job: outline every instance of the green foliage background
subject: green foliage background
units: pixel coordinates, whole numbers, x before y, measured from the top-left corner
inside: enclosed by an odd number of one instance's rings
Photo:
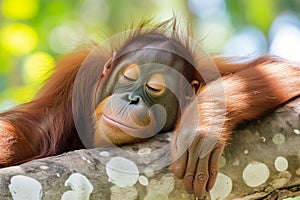
[[[45,79],[49,76],[60,56],[69,52],[79,44],[85,41],[94,41],[99,42],[103,39],[102,35],[107,35],[121,31],[135,22],[150,18],[157,22],[170,18],[174,13],[182,19],[191,23],[197,38],[206,38],[200,31],[206,29],[211,21],[223,23],[217,16],[203,15],[197,11],[191,11],[190,1],[178,0],[111,0],[0,0],[0,9],[0,110],[32,99]],[[230,23],[225,32],[218,32],[214,33],[215,38],[211,44],[209,38],[206,45],[207,49],[217,51],[221,50],[227,40],[240,28],[249,25],[257,27],[267,36],[271,23],[278,14],[288,10],[296,13],[300,10],[300,1],[296,0],[225,0],[226,12]]]

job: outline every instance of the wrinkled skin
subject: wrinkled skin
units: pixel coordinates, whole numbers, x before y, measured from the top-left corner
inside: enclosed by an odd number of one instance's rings
[[[145,46],[146,50],[143,50],[131,52],[122,57],[116,64],[116,73],[111,76],[115,77],[113,87],[111,93],[100,102],[96,109],[97,129],[94,140],[94,146],[103,146],[109,143],[117,145],[141,141],[152,137],[158,133],[162,132],[166,132],[174,129],[178,116],[179,106],[186,104],[186,100],[181,97],[183,92],[187,96],[193,96],[195,91],[187,80],[180,72],[185,71],[185,61],[174,54],[150,47]],[[176,61],[176,69],[174,69],[173,62]],[[195,85],[195,80],[192,81]]]
[[[209,97],[203,101],[195,99],[182,116],[180,126],[176,130],[174,139],[172,143],[172,154],[174,162],[172,164],[171,169],[177,178],[183,179],[184,187],[188,193],[194,193],[197,197],[201,199],[205,196],[205,192],[211,190],[215,183],[218,173],[218,162],[225,146],[225,142],[222,137],[224,126],[224,108],[218,110],[217,107],[208,114],[200,107],[206,104],[208,109],[209,105],[207,102]],[[206,118],[211,119],[210,124],[206,124]],[[205,92],[202,93],[204,99]],[[199,118],[195,118],[194,116],[199,116]],[[200,127],[198,120],[201,122]],[[215,120],[216,123],[211,122]]]

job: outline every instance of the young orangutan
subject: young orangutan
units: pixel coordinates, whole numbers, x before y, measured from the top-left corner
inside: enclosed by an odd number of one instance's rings
[[[95,52],[84,50],[78,51],[66,57],[58,64],[55,72],[46,83],[36,98],[31,101],[4,112],[0,114],[0,166],[4,167],[14,165],[34,159],[60,154],[64,152],[86,147],[104,147],[112,144],[119,145],[143,141],[158,133],[174,130],[175,134],[172,147],[173,159],[172,170],[178,178],[183,179],[185,188],[190,193],[194,192],[200,199],[214,186],[218,171],[218,160],[230,136],[232,129],[242,121],[257,118],[291,99],[300,95],[300,68],[289,62],[268,56],[262,57],[250,62],[236,64],[230,63],[230,59],[215,58],[211,60],[203,60],[203,56],[193,48],[192,40],[187,37],[182,37],[176,26],[177,21],[173,20],[173,24],[169,21],[158,25],[151,29],[143,29],[145,24],[140,25],[137,30],[130,34],[125,42],[116,47],[112,45],[110,50]],[[84,106],[88,106],[89,110],[82,115]],[[82,131],[86,133],[85,137],[79,135]],[[173,30],[171,34],[165,30]],[[215,64],[217,68],[209,68]],[[82,71],[82,65],[86,66]]]

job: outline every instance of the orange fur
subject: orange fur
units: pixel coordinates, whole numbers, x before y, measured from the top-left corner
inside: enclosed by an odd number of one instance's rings
[[[71,54],[58,63],[56,70],[52,77],[48,80],[38,96],[30,102],[19,106],[13,109],[0,114],[0,167],[12,165],[34,159],[58,154],[83,147],[76,130],[72,113],[72,94],[75,79],[82,63],[89,53],[88,49]],[[230,130],[235,126],[242,121],[259,117],[263,114],[281,104],[299,95],[300,95],[300,69],[285,61],[274,59],[270,57],[263,57],[253,62],[238,64],[231,64],[221,57],[213,60],[223,75],[226,97],[227,111],[224,140],[228,139]],[[173,24],[168,22],[160,24],[148,32],[166,35],[165,28],[174,30],[176,34],[167,37],[176,41],[182,46],[183,53],[194,58],[202,56],[194,53],[189,40],[182,39],[176,27],[176,20]],[[209,101],[210,97],[203,87],[201,91],[202,104],[198,108],[203,115],[212,116],[216,111],[215,102]],[[101,55],[106,61],[109,59],[108,55],[121,51],[123,45],[130,42],[133,39],[147,32],[139,30],[132,33],[125,42],[117,45],[113,44],[110,50],[105,55]],[[142,28],[146,25],[143,24],[137,28]],[[117,138],[123,140],[128,140],[128,138]],[[116,135],[111,137],[120,137]]]
[[[244,63],[243,67],[238,69],[235,73],[226,75],[221,78],[225,93],[225,99],[220,96],[220,100],[218,97],[211,98],[209,90],[204,87],[199,92],[200,98],[198,107],[202,126],[209,125],[209,119],[217,116],[222,107],[218,107],[218,100],[226,102],[226,116],[223,131],[223,138],[219,138],[226,142],[233,128],[240,123],[246,120],[254,119],[260,117],[273,109],[295,97],[300,96],[300,67],[276,57],[265,56],[248,63]],[[227,69],[227,63],[223,64],[218,62],[218,68],[222,69],[225,65],[225,69]],[[219,83],[219,80],[209,83],[209,86]]]
[[[1,150],[0,159],[0,166],[6,166],[33,159],[48,156],[55,155],[78,148],[77,145],[81,147],[74,124],[72,114],[72,87],[75,78],[81,64],[88,52],[79,52],[66,57],[62,61],[58,63],[56,71],[49,79],[40,93],[35,99],[28,103],[23,104],[11,110],[0,113],[0,149],[5,149],[5,152]]]

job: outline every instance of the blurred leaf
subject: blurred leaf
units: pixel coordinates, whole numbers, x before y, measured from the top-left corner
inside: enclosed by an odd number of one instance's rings
[[[227,7],[231,15],[231,18],[237,27],[241,26],[245,26],[249,25],[256,26],[262,30],[265,34],[267,34],[271,24],[276,15],[278,14],[279,6],[278,0],[226,0]]]
[[[10,99],[14,101],[18,104],[30,101],[36,94],[37,90],[38,92],[38,88],[37,86],[29,85],[25,85],[27,86],[17,87],[11,87],[3,91],[0,95],[0,99],[3,103],[6,99]]]
[[[1,4],[1,11],[3,15],[4,16],[8,18],[14,19],[18,19],[25,20],[32,18],[37,14],[39,7],[39,1],[37,0],[3,0],[0,2]]]
[[[254,25],[260,28],[263,32],[267,33],[272,22],[275,17],[277,8],[276,6],[277,2],[276,0],[245,0],[244,3],[244,8],[246,13],[246,17],[250,24]]]
[[[48,16],[61,16],[65,14],[70,11],[70,10],[72,6],[69,1],[55,0],[51,0],[53,1],[48,1],[46,7],[45,5],[46,11]]]
[[[25,83],[28,84],[32,83],[38,85],[45,81],[52,73],[54,66],[55,61],[54,60],[52,56],[44,52],[37,52],[35,53],[30,55],[26,58],[24,63],[22,76]]]
[[[1,29],[0,34],[0,41],[1,45],[4,49],[4,50],[8,51],[12,54],[16,55],[20,55],[25,54],[33,50],[36,46],[38,41],[38,37],[37,34],[33,28],[27,25],[20,23],[13,23],[5,26]]]

